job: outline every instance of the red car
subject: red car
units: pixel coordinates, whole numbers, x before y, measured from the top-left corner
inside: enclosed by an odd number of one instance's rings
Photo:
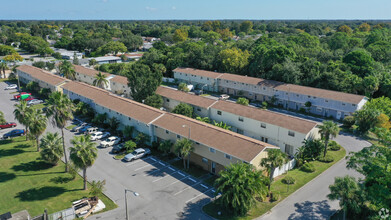
[[[30,95],[31,97],[31,93],[21,92],[20,94],[16,95],[14,95],[14,99],[18,100],[19,99],[21,95]]]
[[[18,126],[17,125],[17,124],[13,122],[7,122],[9,123],[1,124],[0,125],[0,129],[10,128]]]
[[[27,98],[23,100],[26,101],[30,101],[36,98],[32,97],[34,96],[30,96]]]

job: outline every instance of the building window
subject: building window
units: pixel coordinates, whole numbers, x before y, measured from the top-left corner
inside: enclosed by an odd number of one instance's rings
[[[131,119],[132,118],[128,117],[128,120],[131,121]]]
[[[180,139],[180,135],[177,135],[177,138]]]
[[[345,106],[345,103],[342,103],[342,106]]]
[[[264,128],[266,128],[266,124],[265,123],[261,123],[261,127]]]
[[[311,96],[308,96],[308,98],[311,98]]]
[[[168,102],[170,102],[170,100],[168,99],[165,100]]]
[[[243,117],[238,117],[238,119],[241,123],[242,122],[244,121]]]
[[[294,149],[294,147],[290,145],[286,144],[285,147],[285,153],[287,153],[289,155],[293,155],[294,151],[293,153]]]
[[[354,104],[352,104],[352,106],[357,106]]]
[[[200,145],[200,143],[196,142],[195,143],[196,145]]]
[[[299,97],[298,93],[296,96]]]
[[[211,153],[215,153],[215,149],[211,148],[209,148],[209,150]]]
[[[203,77],[200,78],[203,79]]]
[[[225,80],[226,83],[229,83],[227,82],[229,81]]]
[[[322,108],[318,107],[317,106],[317,111],[320,112],[322,112]]]
[[[288,131],[288,135],[294,137],[295,135],[296,134],[292,131]]]
[[[199,108],[197,108],[197,111],[201,111],[201,109]]]
[[[324,102],[328,102],[328,100],[324,100]]]
[[[111,112],[111,109],[109,109],[109,112]]]
[[[169,134],[169,131],[167,130],[164,131],[166,132],[164,133]]]
[[[264,88],[263,86],[263,90],[266,90],[265,86]]]
[[[206,79],[209,80],[209,78]]]
[[[217,111],[218,116],[219,115],[222,115],[222,112],[221,111]]]
[[[225,158],[226,158],[231,160],[231,156],[227,154],[225,154]]]
[[[207,164],[208,163],[208,159],[204,158],[202,158],[202,162]]]

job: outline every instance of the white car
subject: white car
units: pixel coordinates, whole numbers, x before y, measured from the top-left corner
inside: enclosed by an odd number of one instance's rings
[[[112,136],[108,138],[101,142],[100,145],[101,147],[106,148],[114,145],[119,143],[121,139],[119,137],[115,136]]]
[[[229,99],[230,96],[226,94],[221,94],[223,95],[220,95],[219,99],[221,100],[225,100]]]
[[[91,135],[91,140],[94,140],[92,141],[103,139],[108,137],[109,135],[110,137],[110,133],[108,132],[103,132],[100,131],[96,132],[92,134]]]
[[[139,149],[135,149],[132,153],[126,155],[123,159],[123,160],[127,162],[131,162],[132,161],[143,157],[150,154],[151,153],[150,149],[146,148],[137,148]]]
[[[29,101],[28,100],[27,105],[34,105],[38,104],[43,103],[43,100],[35,99]]]
[[[4,89],[7,90],[16,89],[19,87],[15,84],[11,84],[9,85]]]

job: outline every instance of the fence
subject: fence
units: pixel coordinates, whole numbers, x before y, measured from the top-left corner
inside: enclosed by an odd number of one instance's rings
[[[72,220],[76,218],[73,207],[51,214],[49,214],[49,220]]]
[[[277,168],[274,173],[273,178],[274,178],[280,175],[285,173],[290,170],[293,169],[296,164],[296,160],[294,159],[291,160],[282,166]]]

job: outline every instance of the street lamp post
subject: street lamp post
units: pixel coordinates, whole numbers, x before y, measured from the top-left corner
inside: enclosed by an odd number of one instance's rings
[[[128,217],[128,213],[127,198],[127,192],[132,192],[135,196],[139,196],[139,195],[138,193],[128,189],[125,189],[125,201],[126,215],[126,220],[130,219]]]

